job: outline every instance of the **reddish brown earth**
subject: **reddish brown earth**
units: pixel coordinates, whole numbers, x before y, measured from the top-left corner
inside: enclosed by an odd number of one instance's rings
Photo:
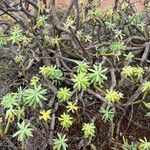
[[[101,12],[104,13],[109,9],[107,8],[113,7],[115,2],[115,0],[100,0],[101,3],[100,8]],[[130,0],[130,1],[137,11],[142,11],[144,8],[144,0]],[[58,9],[67,9],[67,7],[71,1],[72,0],[55,0],[56,6]],[[12,0],[13,4],[14,3],[19,0]],[[48,4],[50,0],[45,0],[47,1],[47,5]],[[149,7],[150,5],[150,0],[149,2]],[[123,0],[119,0],[121,1]]]
[[[101,0],[101,4],[100,8],[102,12],[106,12],[108,8],[115,6],[114,5],[115,0]],[[130,0],[133,5],[136,9],[138,11],[142,11],[144,7],[144,3],[143,0]],[[69,4],[70,0],[56,0],[56,6],[58,6],[58,8],[67,8],[68,4]]]

